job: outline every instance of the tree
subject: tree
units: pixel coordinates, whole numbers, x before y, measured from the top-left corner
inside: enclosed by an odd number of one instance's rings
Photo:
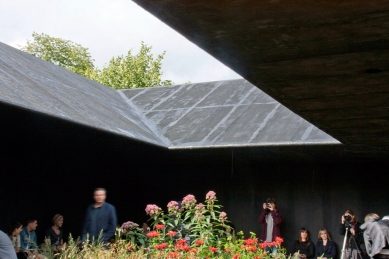
[[[131,50],[124,56],[113,57],[108,64],[101,69],[95,68],[93,64],[93,60],[87,48],[71,41],[53,37],[45,34],[40,34],[33,32],[33,41],[27,41],[27,45],[20,49],[26,52],[91,79],[115,89],[121,89],[172,85],[173,81],[161,79],[162,75],[161,67],[165,52],[158,55],[155,60],[151,51],[152,47],[148,46],[142,41],[140,50],[138,54],[132,55]]]
[[[140,50],[138,54],[132,55],[131,50],[129,50],[126,56],[122,56],[114,57],[110,60],[108,65],[103,67],[101,70],[97,69],[89,71],[89,72],[86,76],[105,85],[109,86],[115,89],[121,89],[134,88],[158,86],[165,86],[174,84],[171,80],[161,80],[162,73],[161,68],[165,52],[159,55],[154,59],[151,49],[153,47],[147,46],[142,40]]]
[[[93,60],[87,48],[80,45],[71,41],[58,38],[52,37],[46,34],[40,34],[33,32],[32,37],[33,37],[33,41],[28,40],[26,46],[21,48],[21,50],[52,63],[70,70],[81,75],[85,75],[87,71],[94,70]]]

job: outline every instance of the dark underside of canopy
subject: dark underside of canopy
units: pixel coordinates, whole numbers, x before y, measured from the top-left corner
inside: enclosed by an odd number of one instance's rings
[[[183,1],[167,0],[163,1],[145,0],[133,0],[138,4],[207,52],[228,66],[291,110],[345,144],[348,151],[374,157],[385,156],[389,150],[389,1],[383,0],[304,1],[288,0],[271,0],[267,1],[245,0],[228,1],[216,0]]]

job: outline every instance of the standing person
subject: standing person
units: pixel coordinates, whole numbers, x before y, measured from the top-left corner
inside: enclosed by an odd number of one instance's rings
[[[332,241],[327,230],[325,229],[321,229],[318,234],[318,239],[319,239],[316,244],[316,255],[317,259],[325,259],[334,258],[336,255],[336,246],[334,241]]]
[[[25,258],[25,256],[23,252],[21,250],[20,233],[21,233],[23,226],[21,223],[17,222],[14,222],[9,225],[8,235],[10,239],[16,253],[18,259],[20,258],[23,259]]]
[[[259,217],[258,221],[259,223],[264,225],[262,231],[261,238],[260,236],[260,241],[265,242],[270,242],[275,241],[276,236],[277,237],[281,237],[280,230],[280,224],[282,220],[282,215],[281,211],[276,208],[276,200],[273,198],[268,198],[266,202],[267,203],[263,203],[263,209]]]
[[[57,214],[53,217],[52,222],[52,227],[46,230],[45,235],[45,242],[51,245],[51,250],[54,252],[58,252],[63,250],[64,248],[63,235],[62,227],[63,223],[64,220],[62,215],[58,214]]]
[[[361,229],[364,230],[364,240],[366,245],[366,249],[368,254],[371,258],[378,259],[385,259],[389,258],[389,221],[385,219],[386,220],[379,220],[379,216],[374,213],[368,213],[365,218],[365,223],[361,225]]]
[[[88,233],[89,235],[89,240],[97,239],[102,231],[101,239],[98,241],[105,243],[109,242],[113,237],[114,239],[117,223],[117,219],[115,207],[109,203],[105,202],[106,198],[106,190],[103,188],[97,188],[94,192],[94,197],[95,203],[90,205],[87,209],[82,232],[82,241],[85,241]]]
[[[38,221],[34,218],[28,218],[26,222],[26,226],[24,227],[23,228],[20,234],[21,246],[21,251],[25,253],[28,258],[36,258],[45,259],[46,257],[40,254],[39,254],[38,250],[37,237],[35,231],[38,225],[37,222]]]
[[[4,232],[0,231],[0,258],[3,259],[17,259],[17,256],[14,248],[10,239]]]
[[[346,244],[342,253],[342,259],[367,259],[368,257],[366,253],[363,236],[363,231],[360,229],[361,223],[358,222],[353,211],[348,209],[341,218],[341,222],[339,230],[339,235],[346,235]],[[348,232],[346,234],[346,228],[348,228]]]
[[[299,232],[298,240],[294,243],[293,252],[296,259],[297,257],[304,259],[313,259],[315,256],[315,248],[314,244],[309,238],[309,234],[307,229],[305,228],[301,228]]]

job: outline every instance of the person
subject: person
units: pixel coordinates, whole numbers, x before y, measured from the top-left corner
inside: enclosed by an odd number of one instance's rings
[[[150,229],[147,223],[145,222],[142,223],[143,234],[146,235],[150,232]]]
[[[357,221],[357,218],[352,210],[348,209],[344,213],[341,218],[341,223],[339,229],[339,235],[346,235],[346,244],[342,253],[344,253],[342,259],[367,259],[368,257],[366,253],[363,236],[363,231],[360,229],[361,223]],[[348,232],[346,234],[346,228],[348,228]]]
[[[20,234],[22,230],[23,226],[21,223],[17,222],[14,222],[9,225],[8,235],[10,239],[16,253],[17,257],[17,258],[21,258],[24,259],[25,257],[24,253],[20,250],[21,246],[20,238]]]
[[[37,237],[35,231],[38,225],[37,222],[38,221],[34,218],[28,218],[26,222],[26,227],[25,225],[20,233],[21,247],[21,251],[25,253],[28,258],[34,258],[45,259],[46,257],[40,254],[39,254],[38,250]]]
[[[294,254],[294,258],[298,259],[299,258],[306,259],[310,259],[315,257],[315,246],[313,242],[309,239],[309,234],[307,229],[305,228],[301,228],[299,232],[298,239],[299,240],[296,240],[294,244],[292,253]]]
[[[45,242],[50,245],[52,252],[59,252],[63,250],[65,246],[63,240],[63,233],[62,228],[61,230],[64,221],[63,216],[59,214],[55,214],[52,220],[52,227],[48,228],[45,233]]]
[[[336,246],[334,241],[332,241],[328,232],[326,229],[321,229],[318,234],[318,239],[319,239],[316,244],[315,251],[316,249],[316,257],[319,259],[324,259],[335,258],[336,254]]]
[[[379,220],[379,216],[374,213],[368,213],[365,218],[365,223],[360,227],[364,232],[363,234],[366,247],[367,254],[372,258],[376,259],[389,258],[389,220]]]
[[[273,198],[268,198],[266,202],[267,203],[263,203],[263,209],[259,217],[258,221],[259,223],[264,225],[262,231],[260,239],[261,242],[270,242],[275,241],[276,236],[277,237],[281,237],[280,230],[280,224],[282,220],[282,215],[281,211],[276,208],[276,200]]]
[[[10,239],[4,232],[0,231],[0,258],[3,259],[17,259],[17,256],[14,248]]]
[[[115,207],[107,202],[105,202],[106,198],[106,190],[103,188],[97,188],[94,192],[94,197],[95,203],[90,205],[87,209],[83,226],[81,240],[85,241],[87,237],[87,234],[89,234],[89,240],[96,240],[100,237],[99,241],[105,243],[109,243],[113,237],[114,239],[117,223],[117,219]],[[102,232],[101,236],[99,235]]]

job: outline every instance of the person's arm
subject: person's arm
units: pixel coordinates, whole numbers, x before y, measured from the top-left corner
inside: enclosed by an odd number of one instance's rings
[[[306,258],[314,258],[315,256],[315,249],[314,245],[312,241],[309,241],[310,245],[309,243],[308,251],[308,255],[307,253]]]
[[[85,241],[87,233],[88,233],[89,229],[89,218],[90,210],[90,206],[89,206],[86,211],[84,220],[83,227],[81,233],[81,241]]]
[[[342,224],[341,222],[339,229],[339,234],[341,235],[345,235],[345,224],[344,223]]]
[[[328,241],[332,243],[331,244],[329,254],[327,254],[327,258],[335,258],[336,256],[336,246],[334,242],[332,241]]]
[[[293,247],[291,253],[293,254],[297,252],[298,251],[297,246],[297,242],[294,242]]]
[[[115,208],[112,204],[109,208],[108,222],[106,231],[104,231],[103,236],[104,239],[107,240],[115,236],[116,229],[117,223],[117,217]]]
[[[271,212],[273,219],[275,225],[280,225],[280,224],[282,220],[282,215],[281,211],[280,211],[276,209],[274,210],[271,211]]]
[[[316,247],[315,251],[316,249],[315,255],[316,253],[316,257],[321,257],[322,254],[321,243],[320,241],[317,241],[316,245],[315,249]]]
[[[260,224],[264,224],[266,222],[265,217],[266,219],[266,214],[267,214],[269,210],[267,209],[263,209],[258,219],[258,221]]]

